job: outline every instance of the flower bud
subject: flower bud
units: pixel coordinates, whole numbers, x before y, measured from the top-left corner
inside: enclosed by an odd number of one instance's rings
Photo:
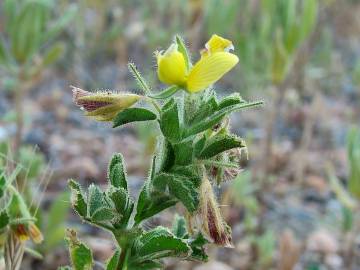
[[[39,244],[44,240],[43,236],[41,232],[37,226],[33,223],[30,223],[28,227],[28,231],[30,236],[34,243]]]
[[[233,247],[232,243],[231,230],[224,220],[221,214],[210,182],[208,178],[205,175],[200,186],[200,201],[198,217],[200,222],[202,223],[202,232],[208,237],[210,241],[220,246],[232,248]]]
[[[94,93],[83,90],[79,88],[73,87],[73,99],[74,103],[82,108],[86,112],[86,116],[91,117],[98,121],[112,121],[118,113],[131,106],[137,102],[141,97],[141,96],[134,94],[121,94],[109,92],[102,92]]]

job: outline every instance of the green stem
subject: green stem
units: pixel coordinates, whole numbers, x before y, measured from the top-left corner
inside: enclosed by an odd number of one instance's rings
[[[127,270],[127,264],[128,254],[128,250],[127,248],[123,248],[122,250],[121,248],[121,251],[118,263],[116,269],[117,270]]]
[[[161,111],[160,105],[156,102],[156,101],[151,98],[147,97],[144,98],[151,103],[157,111],[159,114]]]
[[[16,188],[12,185],[8,185],[7,187],[8,189],[18,201],[19,207],[20,213],[21,211],[22,218],[29,219],[27,220],[33,219],[33,218],[24,200],[21,195]]]

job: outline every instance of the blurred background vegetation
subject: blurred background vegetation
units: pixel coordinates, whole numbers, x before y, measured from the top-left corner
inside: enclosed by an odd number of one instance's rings
[[[131,184],[134,192],[140,189],[156,140],[157,128],[148,125],[130,126],[120,131],[112,131],[110,126],[98,124],[84,118],[72,103],[70,84],[90,90],[138,91],[127,70],[127,62],[131,60],[154,86],[161,86],[156,77],[154,51],[167,48],[175,34],[183,36],[196,60],[199,56],[199,51],[213,33],[231,39],[241,63],[216,86],[221,90],[217,95],[237,91],[247,100],[261,99],[266,102],[262,108],[235,115],[232,120],[233,131],[247,139],[249,158],[244,153],[241,167],[245,170],[236,180],[218,192],[227,219],[233,228],[234,250],[213,248],[209,264],[205,266],[189,263],[169,262],[169,269],[281,269],[360,269],[360,134],[360,0],[354,0],[134,0],[2,0],[0,11],[0,165],[21,164],[16,182],[30,206],[40,205],[40,211],[33,207],[45,239],[42,245],[33,247],[44,257],[26,255],[22,269],[53,269],[68,262],[64,240],[64,228],[68,225],[79,228],[81,234],[96,252],[96,259],[107,258],[113,249],[108,237],[83,224],[68,210],[69,200],[66,184],[68,178],[74,177],[86,182],[106,183],[106,163],[114,151],[124,153],[133,180]],[[172,213],[166,212],[147,226],[170,222]]]

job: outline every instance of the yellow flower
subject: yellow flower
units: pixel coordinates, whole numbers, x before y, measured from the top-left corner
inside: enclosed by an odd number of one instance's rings
[[[131,106],[141,99],[141,96],[134,94],[122,94],[107,92],[102,92],[94,93],[83,90],[79,88],[73,87],[73,99],[74,103],[82,108],[86,113],[85,115],[93,118],[98,121],[112,121],[118,113]]]
[[[37,226],[33,223],[28,223],[30,224],[19,224],[14,228],[15,236],[22,242],[28,241],[30,237],[32,239],[34,243],[38,244],[42,242],[43,240],[43,236],[41,232]]]
[[[205,49],[201,51],[201,58],[194,66],[187,70],[186,63],[184,56],[181,52],[178,51],[178,47],[176,43],[173,43],[163,55],[161,52],[156,53],[158,68],[158,77],[163,83],[171,85],[176,85],[192,93],[198,92],[207,88],[216,82],[235,66],[239,60],[237,56],[228,51],[233,48],[232,42],[214,34],[206,44]]]

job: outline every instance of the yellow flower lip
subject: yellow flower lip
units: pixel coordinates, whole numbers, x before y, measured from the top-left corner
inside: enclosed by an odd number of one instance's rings
[[[165,53],[161,52],[156,53],[158,68],[158,77],[163,83],[171,85],[176,85],[192,93],[198,92],[207,88],[216,82],[234,67],[239,61],[238,56],[229,52],[234,49],[234,47],[231,41],[214,34],[205,45],[205,49],[201,51],[201,57],[199,61],[187,71],[185,57],[182,53],[178,51],[178,47],[176,43],[171,44]]]
[[[92,117],[98,121],[112,121],[117,114],[127,108],[131,106],[141,99],[141,96],[134,94],[106,92],[99,92],[95,93],[84,90],[73,86],[73,100],[75,104],[85,111],[86,116]]]

